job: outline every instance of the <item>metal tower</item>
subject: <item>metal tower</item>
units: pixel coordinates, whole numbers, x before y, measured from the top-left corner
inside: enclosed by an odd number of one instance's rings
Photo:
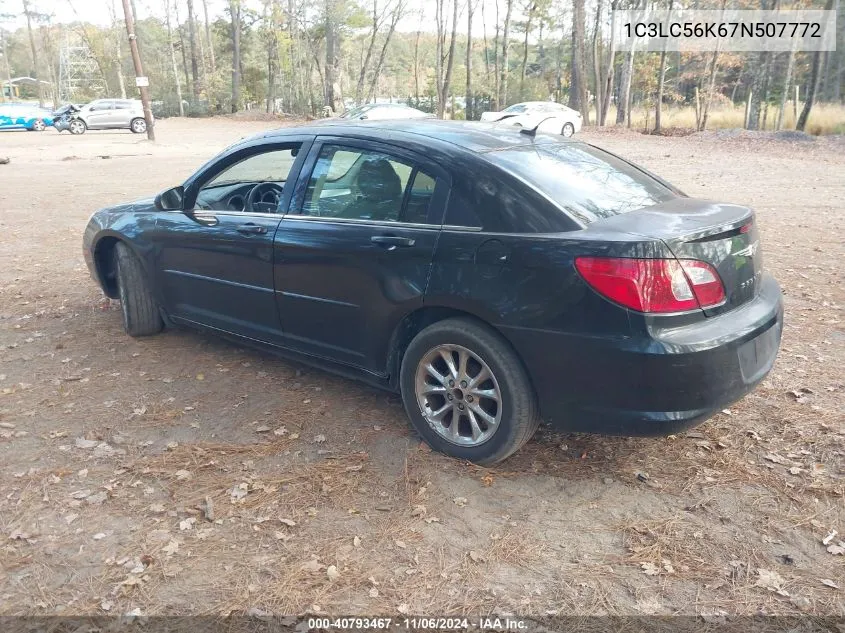
[[[96,63],[89,47],[77,34],[71,34],[69,30],[65,30],[65,41],[60,51],[59,64],[59,101],[63,103],[86,99],[89,93],[100,93],[104,88],[100,79]]]

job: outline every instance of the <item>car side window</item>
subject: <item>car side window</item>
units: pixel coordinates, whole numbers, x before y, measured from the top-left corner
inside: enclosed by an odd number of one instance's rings
[[[429,206],[434,190],[435,178],[427,174],[411,162],[380,151],[344,147],[336,145],[324,145],[321,149],[307,186],[302,213],[309,216],[394,222],[426,223]]]
[[[300,148],[300,143],[282,148],[275,148],[251,155],[229,166],[201,186],[197,196],[196,207],[202,209],[225,211],[274,213],[278,211],[285,185]]]
[[[115,103],[115,109],[131,109],[132,107],[131,103],[127,102],[118,101],[116,102]]]

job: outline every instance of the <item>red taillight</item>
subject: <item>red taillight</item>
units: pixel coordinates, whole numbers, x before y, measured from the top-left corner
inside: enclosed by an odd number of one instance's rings
[[[739,230],[740,234],[745,234],[749,232],[753,227],[753,221],[741,226]]]
[[[576,268],[592,288],[607,298],[639,312],[664,313],[680,312],[702,308],[712,307],[723,302],[725,298],[724,288],[716,271],[707,263],[696,260],[646,259],[591,257],[578,257],[575,261]]]

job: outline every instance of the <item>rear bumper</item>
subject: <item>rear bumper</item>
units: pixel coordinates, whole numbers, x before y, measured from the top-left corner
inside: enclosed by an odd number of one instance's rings
[[[503,331],[523,358],[533,381],[544,420],[562,430],[620,435],[664,435],[680,431],[703,421],[721,409],[743,397],[764,379],[773,366],[780,343],[783,321],[783,305],[779,286],[771,276],[764,274],[758,296],[738,309],[691,325],[671,328],[649,327],[647,335],[638,337],[590,338],[571,334],[502,327]]]

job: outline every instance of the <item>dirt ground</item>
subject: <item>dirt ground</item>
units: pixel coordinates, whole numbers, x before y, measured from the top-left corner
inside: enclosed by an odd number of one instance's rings
[[[0,135],[0,155],[12,158],[0,171],[0,614],[216,614],[241,613],[424,614],[845,614],[845,339],[843,278],[845,249],[845,144],[840,140],[787,141],[749,135],[707,134],[682,138],[649,137],[627,132],[587,132],[581,137],[642,164],[692,194],[755,206],[769,268],[783,285],[787,309],[783,346],[774,372],[754,393],[690,433],[655,440],[555,434],[544,428],[516,457],[488,470],[430,453],[409,428],[398,397],[191,331],[170,331],[136,341],[123,334],[116,303],[104,301],[82,262],[81,235],[89,214],[100,207],[144,196],[178,183],[229,142],[274,124],[223,120],[160,120],[156,146],[128,132],[92,132],[76,138],[56,131]]]

